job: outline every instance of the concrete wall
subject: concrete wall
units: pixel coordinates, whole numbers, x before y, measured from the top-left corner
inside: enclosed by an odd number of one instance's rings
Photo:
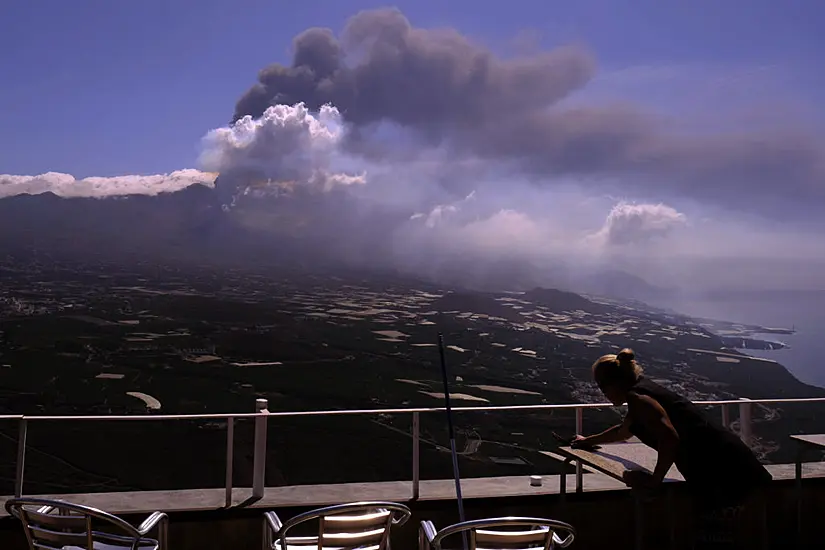
[[[468,519],[513,515],[548,517],[572,523],[579,532],[577,541],[572,548],[585,550],[634,548],[634,506],[629,491],[608,491],[569,496],[566,504],[561,503],[558,495],[476,499],[465,500]],[[825,520],[825,481],[815,479],[806,481],[804,492],[806,536],[802,544],[795,545],[796,504],[793,482],[775,482],[766,496],[767,521],[763,520],[758,506],[752,508],[742,523],[742,539],[749,548],[825,548],[825,529],[820,528]],[[236,509],[232,510],[170,514],[170,550],[259,550],[262,546],[262,509]],[[670,547],[668,512],[674,512],[676,548],[688,550],[690,541],[689,502],[684,493],[675,493],[670,501],[660,500],[645,506],[644,513],[647,529],[646,548],[657,550]],[[393,534],[393,550],[416,550],[417,530],[421,519],[432,519],[438,528],[456,522],[458,515],[455,501],[425,501],[408,503],[414,512],[412,520]],[[14,518],[2,518],[0,522],[0,550],[26,550],[26,545],[19,523]],[[283,520],[307,508],[278,510]],[[771,544],[763,547],[762,526],[767,527]],[[136,524],[144,518],[123,516]]]

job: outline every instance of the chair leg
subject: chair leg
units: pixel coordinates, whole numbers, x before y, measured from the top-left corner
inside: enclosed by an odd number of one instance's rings
[[[262,543],[262,550],[272,550],[272,535],[271,530],[265,518],[263,522]]]
[[[169,525],[168,518],[163,518],[160,522],[158,527],[159,549],[162,550],[168,550],[168,529]]]

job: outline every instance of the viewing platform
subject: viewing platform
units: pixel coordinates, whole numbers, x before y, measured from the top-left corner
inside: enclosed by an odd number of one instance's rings
[[[413,475],[408,480],[279,486],[265,486],[267,419],[273,416],[382,414],[378,411],[314,411],[310,413],[269,413],[264,402],[259,401],[257,413],[230,415],[197,415],[203,421],[225,420],[227,431],[227,476],[225,488],[39,495],[97,508],[116,515],[136,525],[156,510],[169,514],[169,548],[185,550],[256,550],[263,547],[264,512],[274,510],[285,520],[299,513],[325,506],[361,501],[390,501],[407,505],[413,513],[410,521],[392,532],[392,546],[399,550],[417,549],[420,521],[431,520],[439,528],[459,522],[454,479],[420,479],[418,458],[420,444],[416,420],[412,420]],[[571,473],[532,472],[542,477],[540,486],[531,485],[530,476],[470,477],[460,480],[467,519],[518,516],[548,518],[569,523],[578,530],[573,549],[689,548],[690,521],[689,502],[681,483],[666,484],[667,495],[634,508],[633,492],[611,476],[584,464],[573,465]],[[764,511],[752,509],[747,512],[754,524],[765,528],[765,533],[752,529],[752,548],[825,548],[825,532],[818,527],[825,511],[825,464],[812,452],[813,462],[801,464],[802,484],[798,483],[795,464],[767,464],[774,479],[766,494]],[[253,486],[233,487],[234,420],[249,417],[255,422]],[[158,415],[142,417],[75,417],[6,417],[21,422],[16,487],[18,495],[34,496],[24,491],[27,424],[40,421],[169,421],[194,418]],[[19,521],[4,514],[0,519],[0,547],[4,550],[26,550],[27,544]],[[749,435],[746,409],[758,401],[709,402],[709,406],[737,405],[740,409],[740,435]],[[573,408],[576,413],[577,432],[581,432],[582,411],[606,404],[540,405],[544,408]],[[562,464],[567,459],[562,450],[551,449],[542,453]],[[417,409],[403,412],[416,416],[444,409]],[[319,442],[318,447],[305,452],[336,453]],[[174,452],[169,452],[169,468],[186,467],[174,461]],[[644,514],[644,526],[640,531],[637,514]],[[802,515],[797,515],[800,494]],[[789,433],[787,444],[794,445]],[[816,444],[817,438],[804,438]],[[12,495],[0,498],[5,503]],[[374,460],[383,460],[377,452]]]
[[[454,480],[422,480],[418,499],[412,500],[412,481],[267,487],[262,498],[254,498],[252,488],[235,488],[230,508],[225,507],[224,489],[103,493],[46,496],[105,510],[137,524],[154,511],[164,511],[170,515],[169,548],[184,550],[258,550],[262,548],[263,511],[275,510],[285,518],[314,508],[348,502],[382,500],[406,504],[413,512],[413,520],[393,533],[392,547],[402,550],[415,550],[419,521],[428,519],[443,527],[458,521]],[[603,474],[587,472],[583,474],[583,492],[569,495],[566,504],[560,501],[558,475],[543,476],[541,487],[531,487],[528,476],[462,479],[462,490],[468,519],[514,515],[557,519],[574,525],[579,532],[572,548],[589,549],[635,549],[634,514],[629,488]],[[772,544],[766,548],[822,548],[825,543],[825,534],[818,526],[825,509],[825,462],[805,464],[804,519],[809,528],[801,545],[795,544],[795,517],[794,464],[768,465],[775,480],[768,497],[767,524]],[[667,522],[662,505],[653,503],[644,512],[651,515],[646,523],[645,549],[670,549]],[[18,520],[3,516],[0,520],[0,548],[7,550],[26,550],[26,542]],[[687,540],[688,521],[677,512],[675,519],[676,548],[688,548],[678,542]],[[686,499],[678,490],[674,503],[679,510],[688,508]],[[567,474],[567,487],[575,487],[575,474]]]

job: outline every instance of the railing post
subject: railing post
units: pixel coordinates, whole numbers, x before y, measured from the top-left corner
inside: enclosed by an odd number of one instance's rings
[[[23,488],[24,471],[26,450],[27,430],[27,420],[22,418],[19,422],[18,441],[15,484],[15,497],[21,497]]]
[[[581,460],[576,460],[576,491],[579,492],[583,491],[583,466]],[[580,407],[575,407],[575,417],[576,427],[575,434],[580,436],[583,432],[583,414],[584,410]]]
[[[739,415],[740,437],[746,445],[750,446],[752,443],[752,404],[748,398],[740,398],[739,411]]]
[[[225,504],[226,508],[232,507],[233,485],[234,451],[234,418],[230,416],[227,420],[226,445],[226,500]]]
[[[725,428],[730,428],[731,423],[730,416],[730,412],[729,408],[727,404],[722,404],[721,407],[722,419],[722,423]]]
[[[254,452],[253,461],[253,483],[252,498],[262,498],[264,493],[267,443],[267,427],[268,401],[265,399],[256,399],[256,413],[265,413],[255,418]]]
[[[420,491],[420,412],[413,412],[412,419],[412,450],[413,454],[412,459],[412,500],[419,499]]]

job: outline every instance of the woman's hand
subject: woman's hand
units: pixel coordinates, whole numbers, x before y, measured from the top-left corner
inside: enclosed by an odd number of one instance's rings
[[[658,488],[659,484],[651,473],[645,470],[626,470],[623,474],[622,478],[628,487],[636,489],[654,489]]]
[[[570,445],[572,448],[576,449],[591,450],[598,447],[598,445],[594,444],[590,438],[579,435],[576,435]]]

